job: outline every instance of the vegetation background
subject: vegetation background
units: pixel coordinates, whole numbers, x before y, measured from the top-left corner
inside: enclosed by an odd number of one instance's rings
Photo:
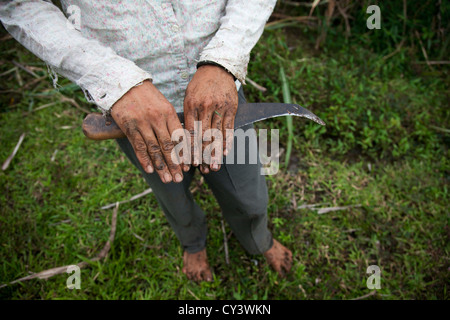
[[[449,22],[450,2],[437,0],[415,1],[390,1],[316,0],[312,1],[279,1],[262,37],[252,54],[248,77],[262,88],[251,85],[245,87],[248,100],[270,102],[291,100],[312,110],[328,124],[324,128],[301,119],[263,121],[257,127],[280,129],[283,152],[279,174],[267,177],[270,196],[269,217],[274,236],[294,251],[294,264],[291,274],[285,278],[278,278],[261,257],[246,254],[221,219],[220,210],[211,192],[199,175],[191,187],[197,201],[207,212],[209,229],[208,252],[215,276],[214,282],[197,284],[186,280],[180,269],[182,251],[152,193],[121,205],[116,209],[100,209],[104,205],[130,199],[148,188],[136,170],[128,162],[113,141],[96,142],[85,139],[80,127],[86,112],[94,111],[77,86],[60,78],[58,89],[54,89],[45,65],[2,30],[0,36],[0,163],[8,158],[24,132],[23,142],[6,170],[0,171],[0,286],[0,298],[13,299],[449,299],[449,213],[448,206],[449,158]],[[80,263],[87,265],[81,271],[81,290],[70,290],[66,288],[67,273],[47,278],[9,283],[51,268]],[[378,265],[381,270],[381,290],[369,290],[366,285],[369,265]],[[367,6],[377,4],[381,11],[381,29],[367,29]],[[94,261],[109,238],[112,222],[117,223],[107,256]]]

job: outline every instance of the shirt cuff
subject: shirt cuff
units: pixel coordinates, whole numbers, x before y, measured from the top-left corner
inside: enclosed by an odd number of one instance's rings
[[[218,64],[222,66],[244,85],[247,72],[247,68],[249,61],[250,55],[242,55],[236,54],[236,50],[228,50],[223,45],[222,47],[206,48],[203,51],[200,56],[199,63],[206,61],[211,61]]]
[[[109,64],[105,65],[104,71],[102,75],[98,74],[88,74],[79,79],[77,83],[83,90],[88,100],[96,104],[103,114],[108,115],[112,106],[124,95],[132,88],[146,80],[152,80],[152,75],[138,67],[134,62],[120,57],[113,58],[114,62]],[[116,61],[118,59],[121,61]]]

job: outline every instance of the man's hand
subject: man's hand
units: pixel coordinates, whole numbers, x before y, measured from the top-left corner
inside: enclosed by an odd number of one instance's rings
[[[187,88],[184,103],[185,128],[191,133],[191,153],[194,166],[200,165],[200,170],[204,173],[208,173],[210,169],[216,171],[220,169],[220,165],[222,158],[222,151],[226,156],[231,147],[233,139],[234,120],[238,105],[238,96],[233,76],[225,70],[220,67],[211,65],[204,65],[199,67],[193,78]],[[201,148],[194,150],[194,121],[201,121],[202,129],[201,134],[204,138],[204,133],[209,129],[218,129],[222,134],[222,140],[218,141],[203,141]],[[202,156],[205,149],[209,144],[214,145],[214,151],[221,151],[211,153],[211,159],[205,159]],[[200,163],[199,159],[203,159],[203,164]],[[221,143],[218,148],[217,143]]]
[[[183,178],[181,167],[185,171],[189,170],[188,166],[172,160],[171,153],[174,146],[171,137],[174,130],[179,129],[183,129],[174,108],[158,89],[149,81],[144,81],[143,84],[132,88],[119,100],[114,104],[111,110],[111,115],[115,121],[128,138],[142,167],[149,173],[156,171],[164,183],[175,182],[181,182]],[[184,136],[183,141],[187,141]]]

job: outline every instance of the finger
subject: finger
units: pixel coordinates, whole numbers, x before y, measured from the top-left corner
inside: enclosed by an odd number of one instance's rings
[[[198,136],[199,132],[197,127],[196,129],[196,125],[199,125],[198,120],[198,112],[196,108],[189,108],[189,110],[185,112],[184,117],[185,115],[185,129],[189,132],[190,136],[190,140],[191,146],[190,144],[191,154],[191,161],[192,165],[197,166],[200,164],[200,158],[198,153],[199,149],[198,140]],[[185,107],[185,110],[188,110],[188,108]]]
[[[153,130],[155,131],[165,162],[169,171],[164,173],[164,177],[166,182],[174,181],[175,182],[181,182],[183,178],[182,170],[180,165],[173,162],[172,159],[172,151],[174,147],[171,137],[168,131],[167,124],[161,124],[153,126]]]
[[[145,140],[137,129],[137,125],[135,121],[133,121],[124,124],[125,133],[133,148],[137,158],[143,169],[148,173],[154,173],[154,167],[147,151],[147,146]]]
[[[165,162],[163,154],[159,143],[157,139],[155,134],[151,128],[144,131],[141,131],[141,133],[144,138],[146,144],[147,152],[153,164],[155,170],[159,176],[161,180],[165,183],[172,182],[172,177],[169,171]]]
[[[202,157],[203,159],[202,164],[200,167],[201,172],[205,174],[209,173],[209,165],[211,162],[210,153],[206,152],[205,151],[211,142],[211,130],[209,130],[211,127],[214,107],[212,108],[208,107],[204,107],[204,111],[200,114],[201,128],[202,145],[201,150]]]
[[[224,137],[222,133],[222,113],[223,108],[219,108],[214,111],[212,122],[212,127],[220,132],[219,136],[214,135],[212,144],[213,144],[212,158],[210,165],[210,169],[214,171],[218,171],[221,165],[223,152],[223,142],[222,142]]]
[[[229,153],[232,147],[234,134],[234,127],[235,113],[233,112],[226,112],[224,116],[223,117],[223,136],[225,137],[223,141],[224,145],[223,144],[224,154],[225,156]]]
[[[189,168],[190,160],[190,147],[188,144],[188,139],[186,133],[181,124],[175,112],[168,118],[167,125],[171,139],[176,145],[176,150],[181,150],[180,154],[177,152],[173,152],[172,157],[172,161],[177,161],[176,164],[178,164],[182,167],[185,172],[189,171],[190,167]],[[177,158],[174,160],[173,158]]]

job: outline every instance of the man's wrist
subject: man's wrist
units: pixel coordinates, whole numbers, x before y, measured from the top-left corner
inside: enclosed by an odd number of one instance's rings
[[[233,77],[233,78],[235,82],[237,78],[227,69],[223,66],[216,62],[207,60],[205,60],[197,63],[197,69],[201,67],[202,66],[208,65],[212,66],[216,66],[221,68],[227,72]]]

